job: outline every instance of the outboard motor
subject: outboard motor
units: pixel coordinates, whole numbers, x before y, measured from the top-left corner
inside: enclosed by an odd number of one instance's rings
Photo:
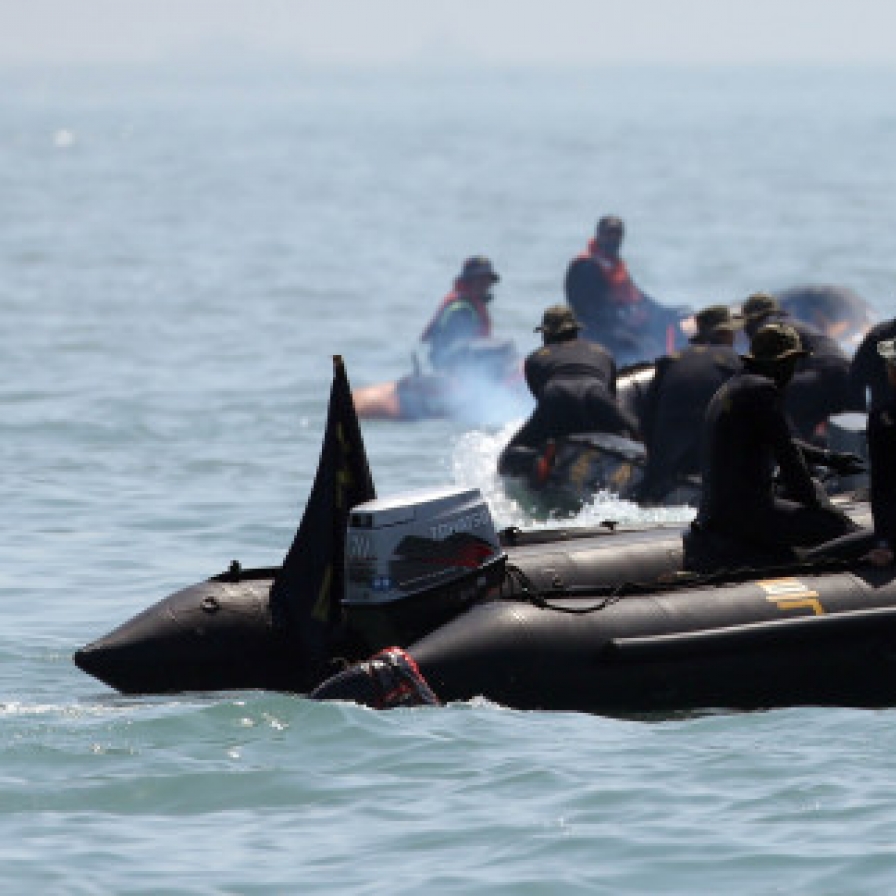
[[[506,559],[487,504],[478,489],[437,488],[374,500],[355,507],[350,514],[346,543],[344,607],[349,628],[362,639],[371,652],[396,644],[406,645],[462,612],[503,580]]]

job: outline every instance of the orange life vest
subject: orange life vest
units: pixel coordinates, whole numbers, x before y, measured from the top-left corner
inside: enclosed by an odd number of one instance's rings
[[[598,266],[604,278],[608,284],[608,295],[616,305],[633,305],[642,301],[643,295],[634,284],[624,261],[620,258],[613,259],[606,255],[601,249],[596,239],[592,238],[589,242],[587,251],[581,254],[579,258],[585,260],[589,260]]]
[[[483,300],[468,293],[461,281],[455,281],[455,287],[449,294],[444,297],[432,318],[425,328],[421,336],[421,341],[430,341],[449,307],[456,303],[465,303],[472,308],[477,318],[478,326],[476,337],[481,338],[489,338],[491,334],[491,321],[486,304]]]

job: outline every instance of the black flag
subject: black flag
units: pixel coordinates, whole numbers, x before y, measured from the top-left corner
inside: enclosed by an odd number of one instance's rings
[[[334,356],[334,373],[322,450],[312,490],[296,535],[271,588],[270,601],[275,624],[285,628],[297,641],[297,671],[307,687],[316,684],[327,669],[331,636],[339,623],[344,582],[344,559],[347,519],[352,508],[376,497],[373,483],[345,368],[341,356]]]

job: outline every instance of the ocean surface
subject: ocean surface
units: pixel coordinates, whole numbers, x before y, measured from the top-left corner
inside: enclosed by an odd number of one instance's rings
[[[234,557],[247,566],[277,565],[290,543],[316,468],[334,354],[343,354],[353,386],[391,380],[410,370],[420,331],[467,254],[487,253],[502,276],[493,306],[496,330],[528,352],[543,307],[560,299],[563,272],[605,212],[627,220],[626,257],[637,282],[663,302],[694,307],[803,283],[838,283],[854,288],[884,316],[896,312],[896,71],[808,69],[608,69],[588,71],[233,70],[87,67],[0,71],[0,297],[3,325],[0,425],[3,519],[0,559],[0,893],[879,893],[896,891],[896,712],[814,708],[625,721],[582,714],[522,713],[484,702],[388,713],[256,692],[125,699],[74,668],[71,653],[171,591],[223,570]],[[441,420],[412,425],[367,422],[362,429],[379,494],[450,482],[481,486],[501,523],[531,524],[494,482],[493,460],[514,426],[472,428]],[[634,507],[600,497],[580,519],[651,519]],[[688,519],[688,511],[671,509],[662,519]]]

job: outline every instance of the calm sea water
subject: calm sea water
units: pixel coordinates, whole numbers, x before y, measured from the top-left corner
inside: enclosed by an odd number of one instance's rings
[[[343,353],[355,386],[405,373],[417,335],[466,254],[486,252],[503,275],[493,309],[497,329],[529,351],[542,307],[559,299],[563,270],[603,212],[618,212],[628,221],[627,259],[642,286],[666,302],[696,306],[805,282],[836,282],[858,290],[884,314],[894,313],[894,219],[896,196],[896,72],[606,70],[590,72],[183,72],[108,69],[0,72],[0,299],[3,315],[0,439],[4,518],[0,570],[0,891],[75,893],[429,892],[482,893],[879,893],[896,889],[896,714],[816,708],[629,722],[576,714],[519,713],[485,703],[387,713],[257,692],[126,700],[77,671],[71,652],[171,591],[223,569],[233,557],[248,565],[277,564],[289,544],[316,466],[333,353]],[[469,431],[445,421],[408,426],[368,423],[363,431],[380,494],[453,480],[483,486],[503,523],[528,522],[497,491],[491,470],[506,429]],[[633,507],[600,501],[582,515],[642,517]]]

